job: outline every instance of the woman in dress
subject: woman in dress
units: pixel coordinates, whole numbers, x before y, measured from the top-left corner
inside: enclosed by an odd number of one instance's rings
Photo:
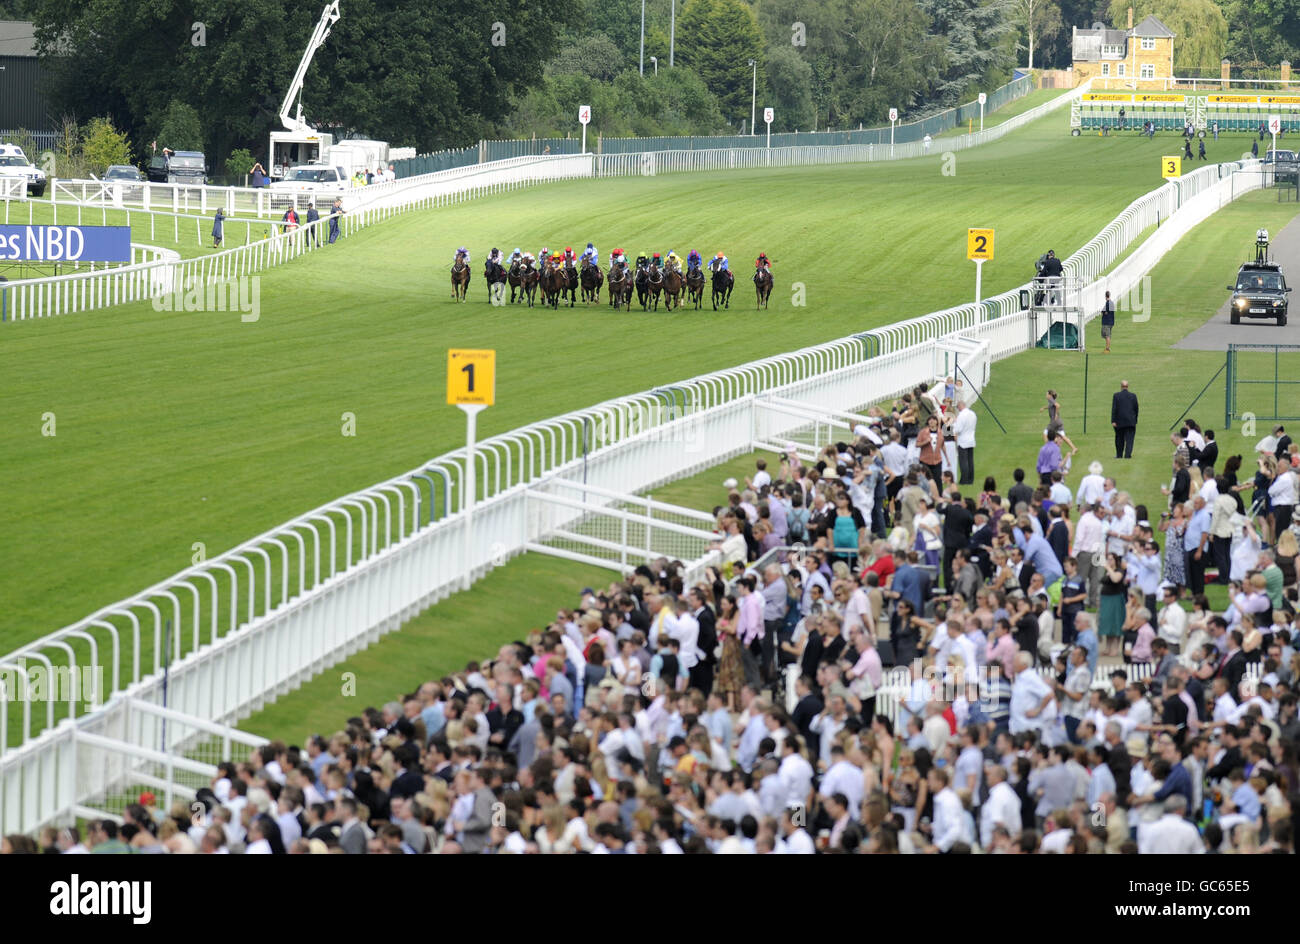
[[[1237,513],[1244,514],[1245,510],[1243,501],[1240,495],[1241,490],[1251,486],[1239,484],[1239,474],[1242,463],[1242,455],[1235,455],[1228,458],[1225,462],[1222,475],[1227,482],[1229,489],[1237,504]]]
[[[939,566],[943,545],[942,541],[940,519],[928,500],[922,498],[918,503],[918,509],[915,519],[914,529],[916,533],[916,550],[924,552],[925,563],[931,566]]]
[[[721,598],[716,625],[716,631],[722,647],[714,688],[724,699],[729,711],[735,711],[737,697],[744,683],[744,675],[742,647],[737,634],[738,614],[738,604],[733,594]]]
[[[1293,531],[1288,530],[1279,535],[1275,551],[1275,560],[1283,575],[1284,586],[1291,586],[1297,582],[1297,556],[1300,556],[1300,545]]]
[[[1046,409],[1048,416],[1048,424],[1043,433],[1043,442],[1047,441],[1049,431],[1055,431],[1058,439],[1070,446],[1070,456],[1076,454],[1078,450],[1074,443],[1065,435],[1057,391],[1048,389],[1046,396],[1046,402],[1040,409],[1040,414]]]
[[[977,501],[977,508],[984,509],[988,508],[990,503],[989,500],[992,495],[997,494],[997,486],[994,476],[987,476],[984,481],[982,490]]]
[[[1166,553],[1164,558],[1162,577],[1164,581],[1180,588],[1186,587],[1185,556],[1181,551],[1187,523],[1183,505],[1174,502],[1171,513],[1162,514],[1159,529],[1165,536]]]
[[[1126,588],[1125,577],[1125,567],[1119,556],[1113,553],[1108,553],[1101,583],[1098,620],[1102,650],[1101,655],[1112,657],[1120,653],[1120,646],[1126,614],[1125,609]]]

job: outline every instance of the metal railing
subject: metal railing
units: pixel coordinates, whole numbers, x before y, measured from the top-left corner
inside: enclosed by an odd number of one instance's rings
[[[232,723],[291,690],[512,557],[553,537],[557,521],[530,513],[535,491],[568,481],[568,493],[639,493],[753,450],[757,431],[772,439],[807,425],[807,415],[765,408],[764,399],[774,397],[831,413],[865,407],[913,388],[920,378],[932,378],[945,348],[992,361],[1029,347],[1032,327],[1023,314],[989,321],[940,313],[911,323],[844,338],[611,400],[490,438],[479,444],[473,541],[465,540],[466,452],[457,449],[397,477],[334,501],[32,643],[0,660],[0,670],[19,665],[100,667],[105,678],[103,707],[51,702],[35,713],[25,701],[19,725],[10,721],[11,702],[0,702],[0,832],[31,829],[68,813],[82,802],[78,790],[107,788],[75,767],[59,772],[68,748],[81,734],[104,735],[129,698],[161,706],[166,674],[167,707],[219,724]],[[1131,283],[1196,222],[1249,188],[1232,175],[1207,185],[1105,279],[1112,284]],[[177,264],[204,277],[228,277],[229,269],[212,269],[216,256]],[[259,244],[225,256],[259,266],[269,248]],[[304,252],[302,231],[280,240],[284,252]],[[420,200],[450,198],[437,181],[428,181]],[[397,207],[376,205],[362,211],[380,218]],[[478,184],[487,189],[514,184],[487,176]],[[592,510],[608,506],[604,497],[592,501]]]

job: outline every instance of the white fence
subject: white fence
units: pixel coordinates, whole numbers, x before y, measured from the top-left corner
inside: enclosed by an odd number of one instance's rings
[[[23,702],[20,722],[10,716],[13,703],[0,698],[0,833],[32,829],[78,810],[86,797],[116,790],[121,774],[104,765],[88,769],[78,761],[78,737],[113,737],[133,702],[161,705],[166,664],[167,707],[213,724],[232,724],[398,627],[414,615],[527,548],[553,540],[556,532],[610,504],[608,493],[627,496],[700,471],[808,424],[807,414],[861,408],[910,389],[958,356],[972,379],[987,376],[990,362],[1027,348],[1034,340],[1028,313],[1010,309],[1012,292],[992,305],[966,306],[609,401],[490,438],[479,445],[474,533],[465,540],[465,451],[453,451],[409,472],[315,510],[22,648],[0,661],[0,671],[66,666],[103,667],[108,704],[84,713],[75,699],[34,712]],[[1108,279],[1113,286],[1138,278],[1191,224],[1265,179],[1257,173],[1219,179],[1213,166],[1190,176],[1176,213]],[[278,250],[266,244],[171,265],[171,270],[217,280],[273,263],[274,255],[312,251],[302,230],[278,240]],[[442,180],[425,180],[418,194],[394,187],[391,205],[379,201],[344,219],[358,226],[398,211],[399,206],[451,198]],[[538,493],[558,490],[571,497],[587,490],[589,506],[538,514]],[[688,557],[702,550],[698,525],[679,521],[673,531]],[[1123,252],[1122,235],[1142,230],[1118,227],[1109,249],[1093,251],[1097,260]],[[473,187],[515,187],[519,175],[478,178]],[[556,179],[578,165],[548,158],[539,167]],[[803,406],[799,412],[769,408],[767,398]]]

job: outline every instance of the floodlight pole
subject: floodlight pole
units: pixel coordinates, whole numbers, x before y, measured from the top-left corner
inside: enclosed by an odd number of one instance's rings
[[[755,134],[754,128],[756,121],[756,78],[757,64],[756,59],[750,59],[749,63],[753,68],[752,94],[751,103],[751,120],[750,124],[751,132],[751,136]]]
[[[645,27],[645,0],[642,0],[641,5],[640,49],[640,60],[639,65],[640,71],[640,75],[644,77],[644,49]]]

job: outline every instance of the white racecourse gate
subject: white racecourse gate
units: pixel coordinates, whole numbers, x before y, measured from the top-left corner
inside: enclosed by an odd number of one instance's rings
[[[479,444],[473,541],[464,554],[465,451],[453,451],[401,475],[321,507],[1,658],[0,670],[21,665],[103,667],[105,690],[101,707],[0,702],[0,833],[31,830],[93,810],[115,812],[124,791],[151,777],[172,783],[183,798],[182,761],[210,765],[214,743],[246,749],[258,741],[228,727],[362,648],[494,567],[529,549],[621,568],[660,555],[681,559],[694,573],[710,559],[708,517],[635,496],[793,434],[823,442],[867,406],[944,375],[958,362],[974,386],[982,386],[994,361],[1031,348],[1036,339],[1018,291],[609,401],[487,439]],[[1266,178],[1229,164],[1203,167],[1136,200],[1065,265],[1084,285],[1084,310],[1095,314],[1102,291],[1127,293],[1187,229]],[[376,222],[405,208],[440,205],[537,182],[593,175],[595,155],[507,161],[397,182],[344,218],[349,228]],[[187,274],[218,281],[311,251],[295,239],[276,252],[263,245],[169,265],[172,279]],[[1143,231],[1160,220],[1160,228],[1101,280],[1101,276]],[[1018,120],[984,131],[982,140]],[[208,771],[186,767],[191,779]]]

